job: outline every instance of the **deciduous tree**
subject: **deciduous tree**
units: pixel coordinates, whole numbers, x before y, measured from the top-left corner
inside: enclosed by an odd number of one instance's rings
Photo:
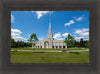
[[[28,40],[31,44],[32,42],[32,49],[34,46],[36,41],[38,41],[38,39],[35,33],[33,33],[30,35],[30,39]]]
[[[66,39],[65,37],[65,41],[64,41],[69,49],[69,47],[72,47],[74,46],[75,39],[74,41],[73,35],[72,37],[69,33]]]

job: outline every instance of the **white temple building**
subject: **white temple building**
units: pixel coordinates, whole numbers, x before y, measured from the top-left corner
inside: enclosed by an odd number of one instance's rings
[[[36,43],[34,47],[35,48],[67,48],[67,46],[64,42],[64,40],[54,40],[53,35],[51,32],[51,22],[49,20],[49,33],[47,34],[47,38],[45,40],[37,42]]]

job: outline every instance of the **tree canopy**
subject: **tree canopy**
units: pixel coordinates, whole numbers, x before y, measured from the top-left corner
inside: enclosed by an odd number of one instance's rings
[[[74,45],[75,40],[74,39],[69,33],[66,39],[65,37],[65,41],[64,41],[67,45],[67,47],[73,47]]]
[[[11,39],[11,48],[15,48],[22,47],[31,47],[33,45],[31,43],[19,41],[15,41],[14,39]]]
[[[85,40],[82,38],[81,37],[80,41],[76,41],[73,36],[72,37],[69,33],[67,37],[66,37],[64,42],[65,42],[68,48],[73,47],[82,47],[89,48],[89,40]]]
[[[39,40],[38,39],[35,33],[33,33],[30,35],[30,39],[27,41],[31,42],[35,42]]]
[[[28,40],[31,44],[32,42],[32,47],[36,46],[35,45],[35,42],[39,40],[38,39],[35,33],[33,33],[30,35],[30,39]]]

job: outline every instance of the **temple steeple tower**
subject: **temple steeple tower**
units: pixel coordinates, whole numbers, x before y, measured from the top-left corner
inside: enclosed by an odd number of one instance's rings
[[[51,19],[49,19],[49,34],[51,34]]]
[[[53,40],[53,36],[51,32],[51,20],[49,18],[49,31],[48,29],[49,33],[47,35],[46,41],[47,40],[50,39],[48,40]]]

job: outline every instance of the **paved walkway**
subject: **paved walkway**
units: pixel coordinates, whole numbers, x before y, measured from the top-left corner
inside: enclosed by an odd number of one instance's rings
[[[18,50],[17,51],[28,52],[61,52],[61,50]],[[78,52],[89,51],[89,49],[85,49],[87,50],[66,50],[69,52]],[[12,51],[16,51],[16,50],[10,50]]]
[[[68,50],[71,52],[78,52],[89,51],[89,49],[85,49],[87,50]]]

